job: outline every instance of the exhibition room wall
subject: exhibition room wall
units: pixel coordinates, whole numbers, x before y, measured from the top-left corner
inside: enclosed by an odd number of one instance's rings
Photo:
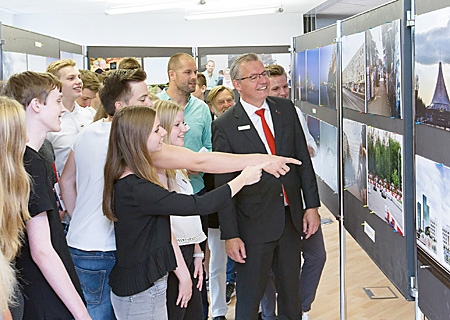
[[[450,103],[448,87],[450,79],[448,44],[450,40],[450,1],[417,0],[392,2],[322,29],[296,37],[293,44],[294,61],[293,68],[293,95],[297,104],[307,116],[308,127],[319,147],[318,154],[312,159],[318,176],[321,199],[344,227],[399,290],[408,301],[418,297],[418,306],[429,320],[450,319],[450,218],[448,206],[450,170],[450,155],[448,151],[450,124]],[[412,10],[411,2],[416,4],[416,11]],[[409,9],[411,19],[407,19]]]
[[[107,16],[103,14],[72,14],[56,15],[34,14],[15,16],[0,10],[0,21],[5,24],[88,46],[106,46],[110,45],[131,46],[187,46],[191,47],[206,46],[241,46],[264,45],[289,45],[292,37],[303,33],[303,18],[301,13],[285,13],[272,15],[268,18],[264,16],[255,16],[196,21],[185,21],[182,14],[130,14],[111,16]]]

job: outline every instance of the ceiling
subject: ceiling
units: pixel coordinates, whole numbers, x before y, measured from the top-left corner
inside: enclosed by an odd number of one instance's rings
[[[243,8],[247,8],[250,6],[282,6],[285,13],[308,13],[335,14],[340,15],[344,14],[350,16],[367,10],[390,1],[382,0],[273,0],[206,0],[204,5],[199,4],[200,0],[130,0],[126,2],[123,0],[79,0],[75,1],[71,0],[0,0],[0,11],[4,11],[14,15],[31,14],[102,14],[108,8],[126,5],[127,6],[174,2],[185,2],[177,9],[163,10],[159,13],[176,13],[190,11],[202,11],[220,8],[220,10]]]

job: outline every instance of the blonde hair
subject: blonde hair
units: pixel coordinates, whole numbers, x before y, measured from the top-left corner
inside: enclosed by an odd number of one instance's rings
[[[30,217],[28,210],[28,203],[30,191],[30,184],[29,177],[23,165],[23,158],[26,146],[26,137],[25,114],[24,108],[16,101],[5,97],[0,97],[0,153],[2,156],[0,158],[0,248],[6,259],[13,260],[20,248],[25,226],[24,224]]]
[[[160,122],[160,126],[166,130],[167,132],[163,139],[163,142],[170,145],[171,144],[170,139],[171,132],[173,128],[174,122],[176,116],[179,111],[185,111],[182,107],[176,103],[168,100],[159,100],[154,102],[153,109],[155,109]],[[176,170],[170,170],[166,169],[166,174],[169,179],[169,183],[171,179],[175,179],[176,174]],[[187,178],[187,173],[183,169],[183,173]]]
[[[14,267],[13,269],[12,264],[0,251],[0,314],[9,307],[7,306],[14,303],[14,289],[16,285],[16,280]]]
[[[147,141],[152,130],[156,116],[155,110],[146,106],[128,106],[120,109],[115,114],[112,122],[107,155],[108,160],[105,165],[104,172],[103,211],[106,217],[113,221],[117,221],[114,211],[114,185],[120,178],[124,171],[128,168],[138,177],[163,187],[160,181],[147,148]]]
[[[60,76],[59,71],[63,68],[69,66],[74,67],[76,66],[76,62],[74,60],[70,59],[66,59],[62,60],[58,60],[53,62],[49,64],[46,70],[46,72],[50,73],[54,75],[59,78]]]

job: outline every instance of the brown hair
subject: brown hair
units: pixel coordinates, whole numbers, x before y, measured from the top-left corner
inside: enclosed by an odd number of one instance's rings
[[[113,221],[117,221],[114,211],[114,184],[119,180],[125,169],[129,168],[137,177],[162,186],[147,148],[147,141],[153,127],[156,116],[156,111],[150,107],[144,106],[128,106],[122,108],[116,112],[112,122],[107,155],[107,160],[104,170],[104,180],[103,203],[102,205],[103,211],[107,218]]]
[[[274,76],[280,76],[285,75],[286,77],[286,74],[285,69],[280,65],[273,64],[266,66],[265,69],[267,72],[269,77]]]
[[[200,88],[204,86],[206,86],[207,83],[206,78],[203,73],[197,73],[197,78],[196,83]]]
[[[58,78],[52,74],[48,73],[39,73],[31,71],[27,71],[15,74],[9,78],[3,89],[3,94],[18,101],[25,109],[33,99],[37,98],[39,102],[45,104],[49,93],[57,87],[60,91],[62,85]]]
[[[137,59],[130,57],[126,57],[128,58],[123,58],[119,63],[118,65],[118,69],[129,69],[127,70],[137,69],[141,68],[141,65]]]
[[[144,70],[140,69],[129,70],[125,69],[119,69],[117,70],[109,71],[103,81],[103,86],[100,90],[99,94],[100,100],[106,113],[107,114],[113,116],[115,113],[115,102],[121,100],[128,102],[131,92],[130,82],[138,82],[145,81],[146,77],[146,74]]]
[[[98,92],[100,88],[101,84],[101,83],[97,74],[91,71],[87,70],[81,70],[80,68],[79,72],[80,72],[81,79],[83,83],[83,89],[85,88],[90,90],[94,92]]]

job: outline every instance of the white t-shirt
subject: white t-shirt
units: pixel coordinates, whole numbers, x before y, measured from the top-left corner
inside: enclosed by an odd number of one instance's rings
[[[92,113],[84,108],[80,107],[75,101],[75,105],[73,111],[71,112],[66,109],[61,118],[61,130],[58,132],[51,132],[47,134],[47,139],[51,142],[54,149],[56,161],[55,162],[57,170],[60,174],[62,173],[65,163],[66,162],[72,146],[78,133],[87,126],[92,123],[93,117]]]
[[[179,246],[187,245],[192,244],[199,243],[206,240],[206,236],[203,231],[201,223],[200,216],[174,216],[170,215],[171,224],[171,228],[174,235],[177,240]],[[194,193],[193,188],[191,184],[188,179],[184,176],[180,170],[177,170],[176,175],[176,181],[179,187],[178,193],[190,195]]]
[[[67,236],[67,243],[71,247],[86,251],[107,251],[116,250],[114,231],[114,224],[104,216],[102,209],[102,200],[104,184],[104,167],[106,160],[108,146],[108,142],[111,128],[111,122],[106,122],[100,120],[93,123],[86,128],[77,136],[72,148],[76,165],[76,181],[77,195],[75,207]]]

